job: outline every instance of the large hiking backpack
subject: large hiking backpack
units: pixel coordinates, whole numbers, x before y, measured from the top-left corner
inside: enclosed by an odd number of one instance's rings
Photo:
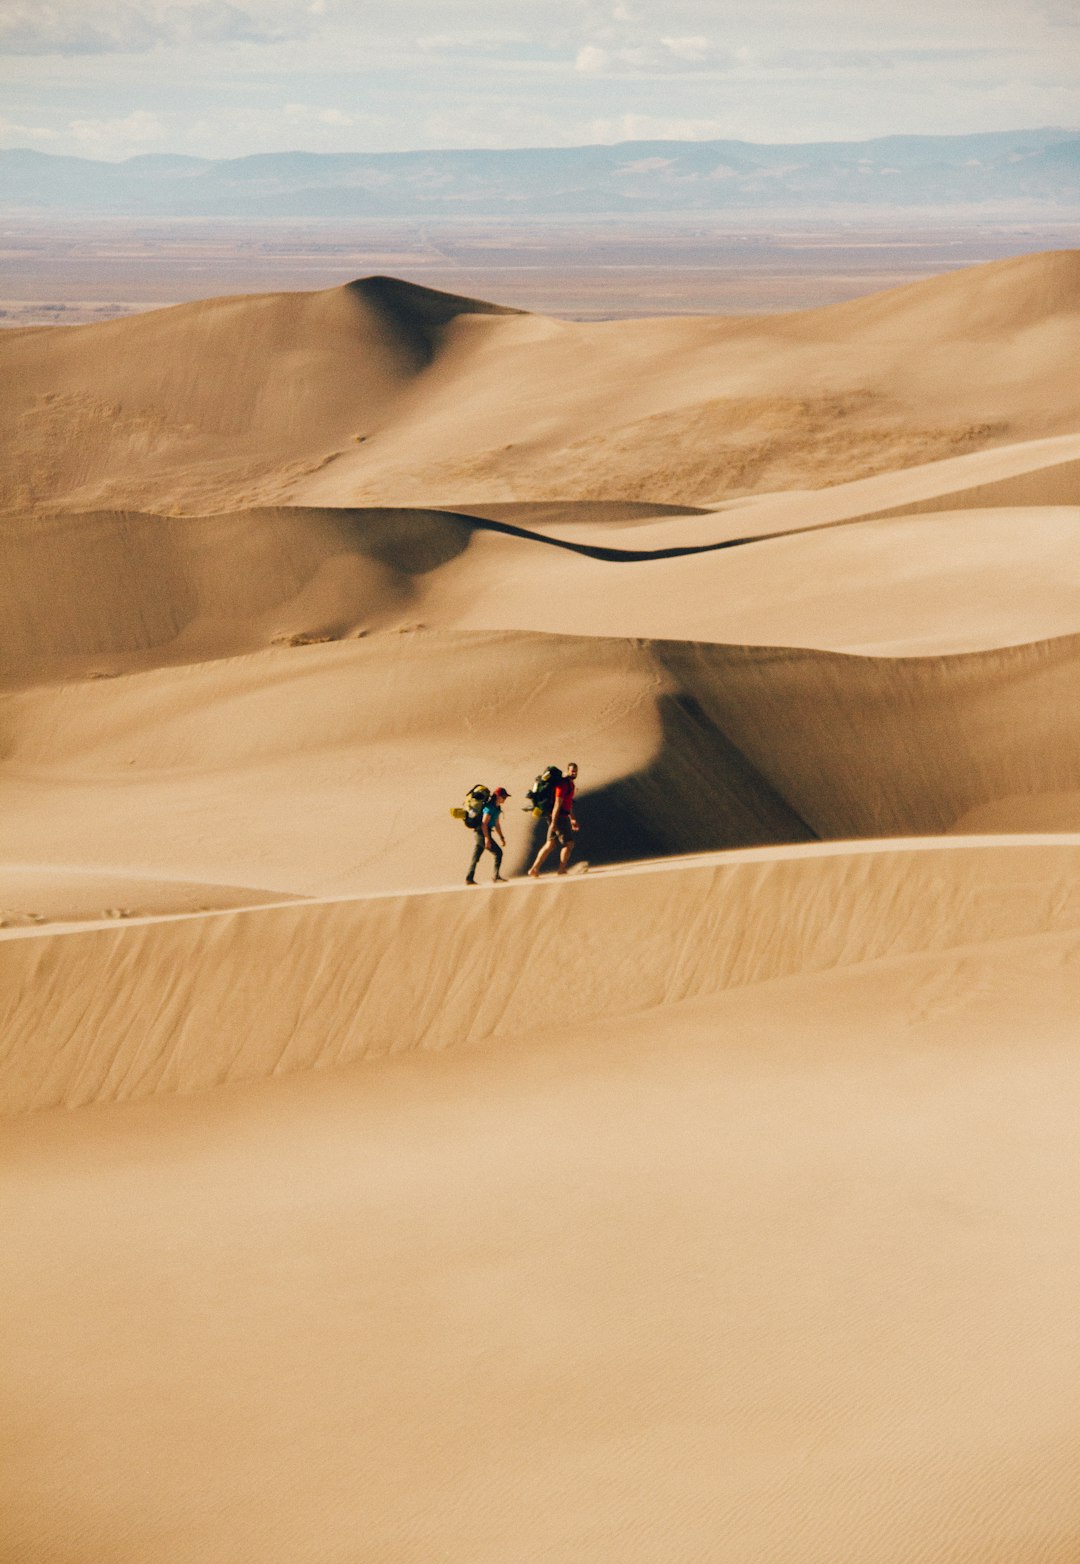
[[[563,774],[560,768],[550,764],[537,777],[532,787],[526,792],[525,797],[529,801],[524,807],[532,812],[538,818],[550,815],[554,804],[556,786],[563,780]]]
[[[463,807],[451,808],[452,816],[464,821],[468,829],[476,830],[481,827],[483,809],[490,799],[491,795],[490,790],[482,784],[477,784],[470,789],[465,798]]]

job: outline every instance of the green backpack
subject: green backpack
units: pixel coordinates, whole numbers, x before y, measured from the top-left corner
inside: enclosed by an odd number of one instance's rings
[[[491,798],[490,789],[480,783],[472,787],[466,795],[463,807],[452,808],[450,812],[453,817],[464,821],[468,829],[480,829],[483,809]]]

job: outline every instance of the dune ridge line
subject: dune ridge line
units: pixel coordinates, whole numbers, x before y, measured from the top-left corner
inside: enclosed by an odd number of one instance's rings
[[[883,957],[1080,926],[1080,845],[969,845],[961,852],[859,848],[728,863],[718,860],[661,874],[604,877],[517,894],[389,896],[359,901],[283,906],[0,942],[5,1005],[1,1015],[0,1102],[7,1113],[198,1091],[222,1084],[512,1036],[533,1026],[545,1012],[567,1027],[803,972],[822,972]],[[488,953],[498,942],[501,978],[488,975]],[[557,1012],[549,1007],[555,968],[562,984]]]

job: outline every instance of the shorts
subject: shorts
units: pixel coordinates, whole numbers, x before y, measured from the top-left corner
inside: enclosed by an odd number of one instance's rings
[[[561,845],[565,847],[574,844],[577,834],[572,828],[568,820],[560,819],[560,821],[552,825],[551,830],[554,839]]]

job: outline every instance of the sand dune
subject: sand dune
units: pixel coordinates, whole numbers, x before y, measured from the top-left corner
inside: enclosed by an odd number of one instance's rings
[[[318,294],[219,299],[89,327],[0,333],[0,1109],[5,1115],[2,1245],[19,1283],[4,1302],[5,1559],[110,1564],[552,1561],[1071,1564],[1080,1532],[1075,1329],[1080,884],[1080,255],[1070,251],[995,264],[836,307],[785,316],[567,324],[378,277]],[[580,763],[578,874],[465,889],[471,837],[447,812],[476,779],[509,786],[507,872],[520,876],[544,829],[519,807],[537,769]]]
[[[662,554],[665,537],[674,557],[656,558],[634,551],[622,562],[536,548],[481,531],[467,549],[419,583],[414,609],[431,628],[515,628],[572,634],[629,635],[736,644],[782,645],[905,656],[980,650],[1073,633],[1080,625],[1078,601],[1080,506],[1035,506],[904,514],[901,520],[861,520],[769,535],[718,551],[683,553],[675,538],[706,534],[700,519],[604,530],[604,544],[625,547],[632,537]],[[578,527],[574,537],[596,539],[595,530]]]
[[[1074,1202],[1079,1094],[1074,1028],[1079,978],[1075,844],[840,854],[814,864],[842,874],[817,885],[798,859],[515,890],[458,908],[462,893],[422,899],[462,950],[460,918],[522,923],[537,898],[560,966],[572,951],[579,995],[595,978],[588,904],[601,894],[637,957],[650,951],[631,915],[659,912],[677,942],[688,876],[704,923],[674,974],[654,957],[634,996],[706,986],[737,905],[700,891],[751,874],[752,953],[776,952],[775,916],[795,921],[807,955],[849,956],[967,934],[977,942],[754,984],[589,1024],[559,1019],[546,974],[538,984],[541,1032],[183,1097],[9,1120],[5,1135],[5,1253],[23,1288],[4,1310],[6,1395],[34,1408],[6,1462],[6,1534],[12,1557],[191,1560],[432,1557],[495,1564],[526,1551],[556,1559],[799,1558],[808,1564],[943,1557],[1066,1562],[1077,1534]],[[100,970],[86,943],[127,936],[202,999],[173,1071],[243,1061],[203,990],[166,961],[217,928],[245,962],[261,948],[242,939],[243,914],[56,938],[69,952],[45,987],[58,999],[81,968],[100,996]],[[385,902],[310,910],[348,966],[362,921]],[[344,1013],[310,927],[301,965],[332,1004],[327,1036]],[[204,969],[231,1020],[253,1018],[219,958]],[[984,941],[999,919],[1034,928],[1047,915],[1060,932]],[[167,1060],[151,1054],[144,1067],[109,1083],[133,1091]],[[850,896],[868,905],[867,938],[853,940]],[[307,1039],[321,1031],[313,1005],[297,1014]],[[406,1009],[383,972],[378,996]],[[113,1047],[120,1016],[101,1012]]]
[[[270,645],[339,639],[423,625],[445,629],[526,629],[908,653],[975,650],[1080,631],[1075,605],[1075,543],[1080,495],[1080,436],[1021,445],[842,486],[809,496],[772,496],[719,513],[591,504],[483,506],[475,511],[287,507],[187,518],[119,512],[26,516],[7,523],[0,591],[0,677],[9,688],[46,678],[95,677],[252,651]]]
[[[266,903],[271,894],[248,887],[156,878],[128,870],[93,868],[77,865],[17,864],[5,861],[0,867],[0,928],[34,928],[43,923],[52,925],[103,920],[126,920],[141,916],[200,912]],[[277,899],[291,899],[278,893]]]
[[[320,293],[211,301],[91,326],[6,332],[0,342],[6,508],[221,510],[281,502],[327,505],[603,498],[695,503],[771,488],[814,487],[1012,441],[1075,432],[1080,399],[1074,370],[1080,344],[1080,264],[1074,251],[1004,261],[841,306],[770,317],[567,324],[377,278]]]
[[[507,821],[511,865],[518,868],[535,848],[533,821],[517,808],[533,775],[546,762],[576,757],[582,767],[584,852],[593,863],[773,842],[948,831],[973,810],[1010,800],[995,829],[1027,830],[1029,806],[1046,826],[1046,797],[1080,790],[1080,729],[1074,712],[1077,636],[955,657],[873,658],[816,651],[546,635],[421,633],[291,649],[108,680],[30,690],[7,699],[0,853],[14,861],[136,867],[141,873],[319,896],[460,883],[472,840],[447,814],[472,781],[501,779],[514,795]]]
[[[343,442],[366,437],[391,416],[412,381],[430,366],[441,333],[458,308],[485,315],[507,314],[500,307],[378,278],[323,292],[212,300],[76,329],[15,331],[2,341],[8,447],[3,454],[10,484],[6,504],[19,508],[50,495],[64,501],[74,492],[91,504],[106,498],[131,503],[148,489],[184,509],[198,493],[236,492],[271,473],[300,472]]]
[[[522,1034],[550,1013],[551,969],[557,964],[563,986],[549,1024],[572,1028],[794,974],[829,971],[883,958],[1070,930],[1080,942],[1080,837],[1045,841],[1023,838],[778,848],[533,885],[526,882],[464,902],[459,891],[314,902],[216,914],[138,920],[123,927],[8,938],[0,943],[4,993],[17,997],[3,1016],[0,1102],[7,1113],[182,1092],[426,1049],[442,1049]],[[496,970],[488,970],[490,949],[501,952]],[[632,968],[621,957],[627,947],[636,949]]]

